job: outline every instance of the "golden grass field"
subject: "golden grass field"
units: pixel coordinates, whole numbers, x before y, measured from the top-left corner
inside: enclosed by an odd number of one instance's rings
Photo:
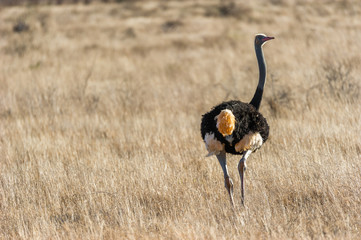
[[[97,2],[88,5],[78,4],[0,7],[0,239],[278,239],[360,239],[361,229],[361,89],[361,5],[360,1],[326,1],[256,0],[251,3],[233,2],[221,3],[217,0],[173,1],[128,1],[105,4]],[[221,101],[235,99],[249,102],[257,86],[258,70],[253,44],[255,34],[261,32],[277,38],[264,46],[268,69],[266,89],[260,112],[269,120],[270,137],[260,150],[250,156],[246,176],[246,197],[245,208],[240,204],[240,182],[237,169],[239,157],[229,156],[229,169],[235,185],[235,209],[230,206],[221,168],[215,156],[206,158],[207,152],[200,134],[201,115]],[[21,21],[28,25],[27,31],[15,32],[12,28]]]

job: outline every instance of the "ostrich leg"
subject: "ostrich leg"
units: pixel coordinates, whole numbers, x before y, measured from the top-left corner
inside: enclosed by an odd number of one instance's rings
[[[240,175],[241,183],[241,197],[242,205],[244,205],[244,173],[246,169],[246,161],[249,156],[250,155],[252,151],[248,150],[243,155],[240,161],[239,160],[238,169]]]
[[[233,195],[233,182],[229,175],[227,166],[226,161],[226,154],[224,151],[217,155],[216,155],[219,162],[222,168],[224,174],[225,186],[229,194],[230,199],[232,206],[234,206]]]

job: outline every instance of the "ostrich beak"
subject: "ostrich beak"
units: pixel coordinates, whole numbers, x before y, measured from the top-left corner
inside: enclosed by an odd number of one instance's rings
[[[265,37],[264,39],[263,37],[263,42],[265,42],[269,40],[276,39],[273,37]]]

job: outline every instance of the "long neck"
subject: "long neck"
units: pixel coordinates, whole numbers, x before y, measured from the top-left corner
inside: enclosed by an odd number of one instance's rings
[[[255,49],[258,63],[259,69],[259,80],[257,88],[252,99],[250,103],[252,105],[258,110],[260,106],[262,99],[264,86],[266,81],[266,66],[263,54],[262,47],[260,46],[255,46]]]

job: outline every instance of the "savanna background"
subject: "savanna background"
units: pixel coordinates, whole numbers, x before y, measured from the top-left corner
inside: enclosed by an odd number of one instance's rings
[[[361,80],[361,2],[357,0],[325,1],[275,0],[235,1],[204,0],[172,1],[43,1],[0,1],[0,239],[228,239],[358,239],[361,233],[361,120]],[[223,100],[237,99],[247,102],[252,98],[258,79],[258,70],[253,44],[255,34],[261,32],[277,38],[264,46],[268,75],[264,98],[260,110],[271,126],[269,139],[260,150],[250,156],[246,176],[246,207],[240,205],[240,183],[237,169],[238,157],[229,155],[229,169],[234,182],[236,207],[232,209],[224,186],[223,173],[215,157],[204,157],[207,153],[199,132],[201,115]]]

